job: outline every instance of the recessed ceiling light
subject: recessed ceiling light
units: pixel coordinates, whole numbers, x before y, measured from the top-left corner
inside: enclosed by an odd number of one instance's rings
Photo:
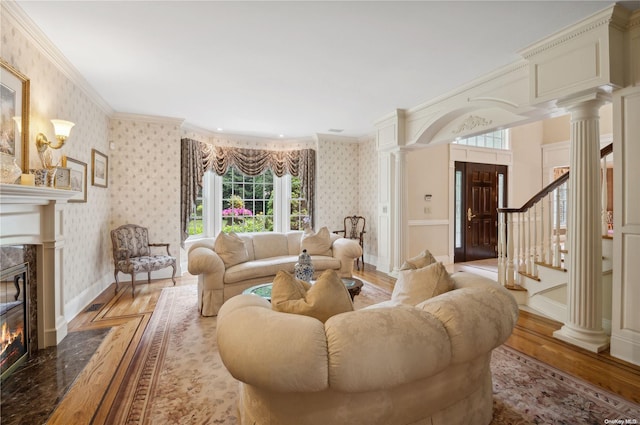
[[[218,131],[223,131],[223,128],[218,127],[217,130]]]
[[[284,138],[284,134],[279,134],[280,139],[281,138]]]

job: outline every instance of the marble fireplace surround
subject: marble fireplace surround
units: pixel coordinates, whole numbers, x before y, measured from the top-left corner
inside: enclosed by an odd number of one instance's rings
[[[67,323],[64,313],[64,269],[63,264],[65,240],[63,223],[64,205],[78,192],[42,187],[0,184],[0,245],[36,245],[37,283],[37,340],[39,349],[57,345],[67,335]]]

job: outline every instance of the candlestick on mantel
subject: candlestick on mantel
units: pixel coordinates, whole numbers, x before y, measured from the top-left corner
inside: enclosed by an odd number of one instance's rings
[[[21,184],[23,185],[34,186],[35,184],[35,176],[32,174],[22,174],[21,177]]]

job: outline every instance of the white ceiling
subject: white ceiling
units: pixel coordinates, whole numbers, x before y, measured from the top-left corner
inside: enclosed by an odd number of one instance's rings
[[[495,69],[519,59],[517,51],[612,4],[608,1],[419,1],[404,2],[334,1],[255,2],[223,1],[18,1],[22,8],[111,107],[118,112],[184,118],[187,124],[214,131],[271,137],[297,138],[342,128],[342,135],[359,136],[372,133],[374,122],[398,108],[410,108],[430,100]]]

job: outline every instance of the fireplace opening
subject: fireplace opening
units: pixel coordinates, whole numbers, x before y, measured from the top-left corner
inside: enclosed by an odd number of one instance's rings
[[[3,269],[0,273],[0,365],[1,376],[0,381],[4,381],[28,356],[29,350],[29,320],[28,316],[29,306],[29,284],[28,280],[29,272],[28,262]]]

